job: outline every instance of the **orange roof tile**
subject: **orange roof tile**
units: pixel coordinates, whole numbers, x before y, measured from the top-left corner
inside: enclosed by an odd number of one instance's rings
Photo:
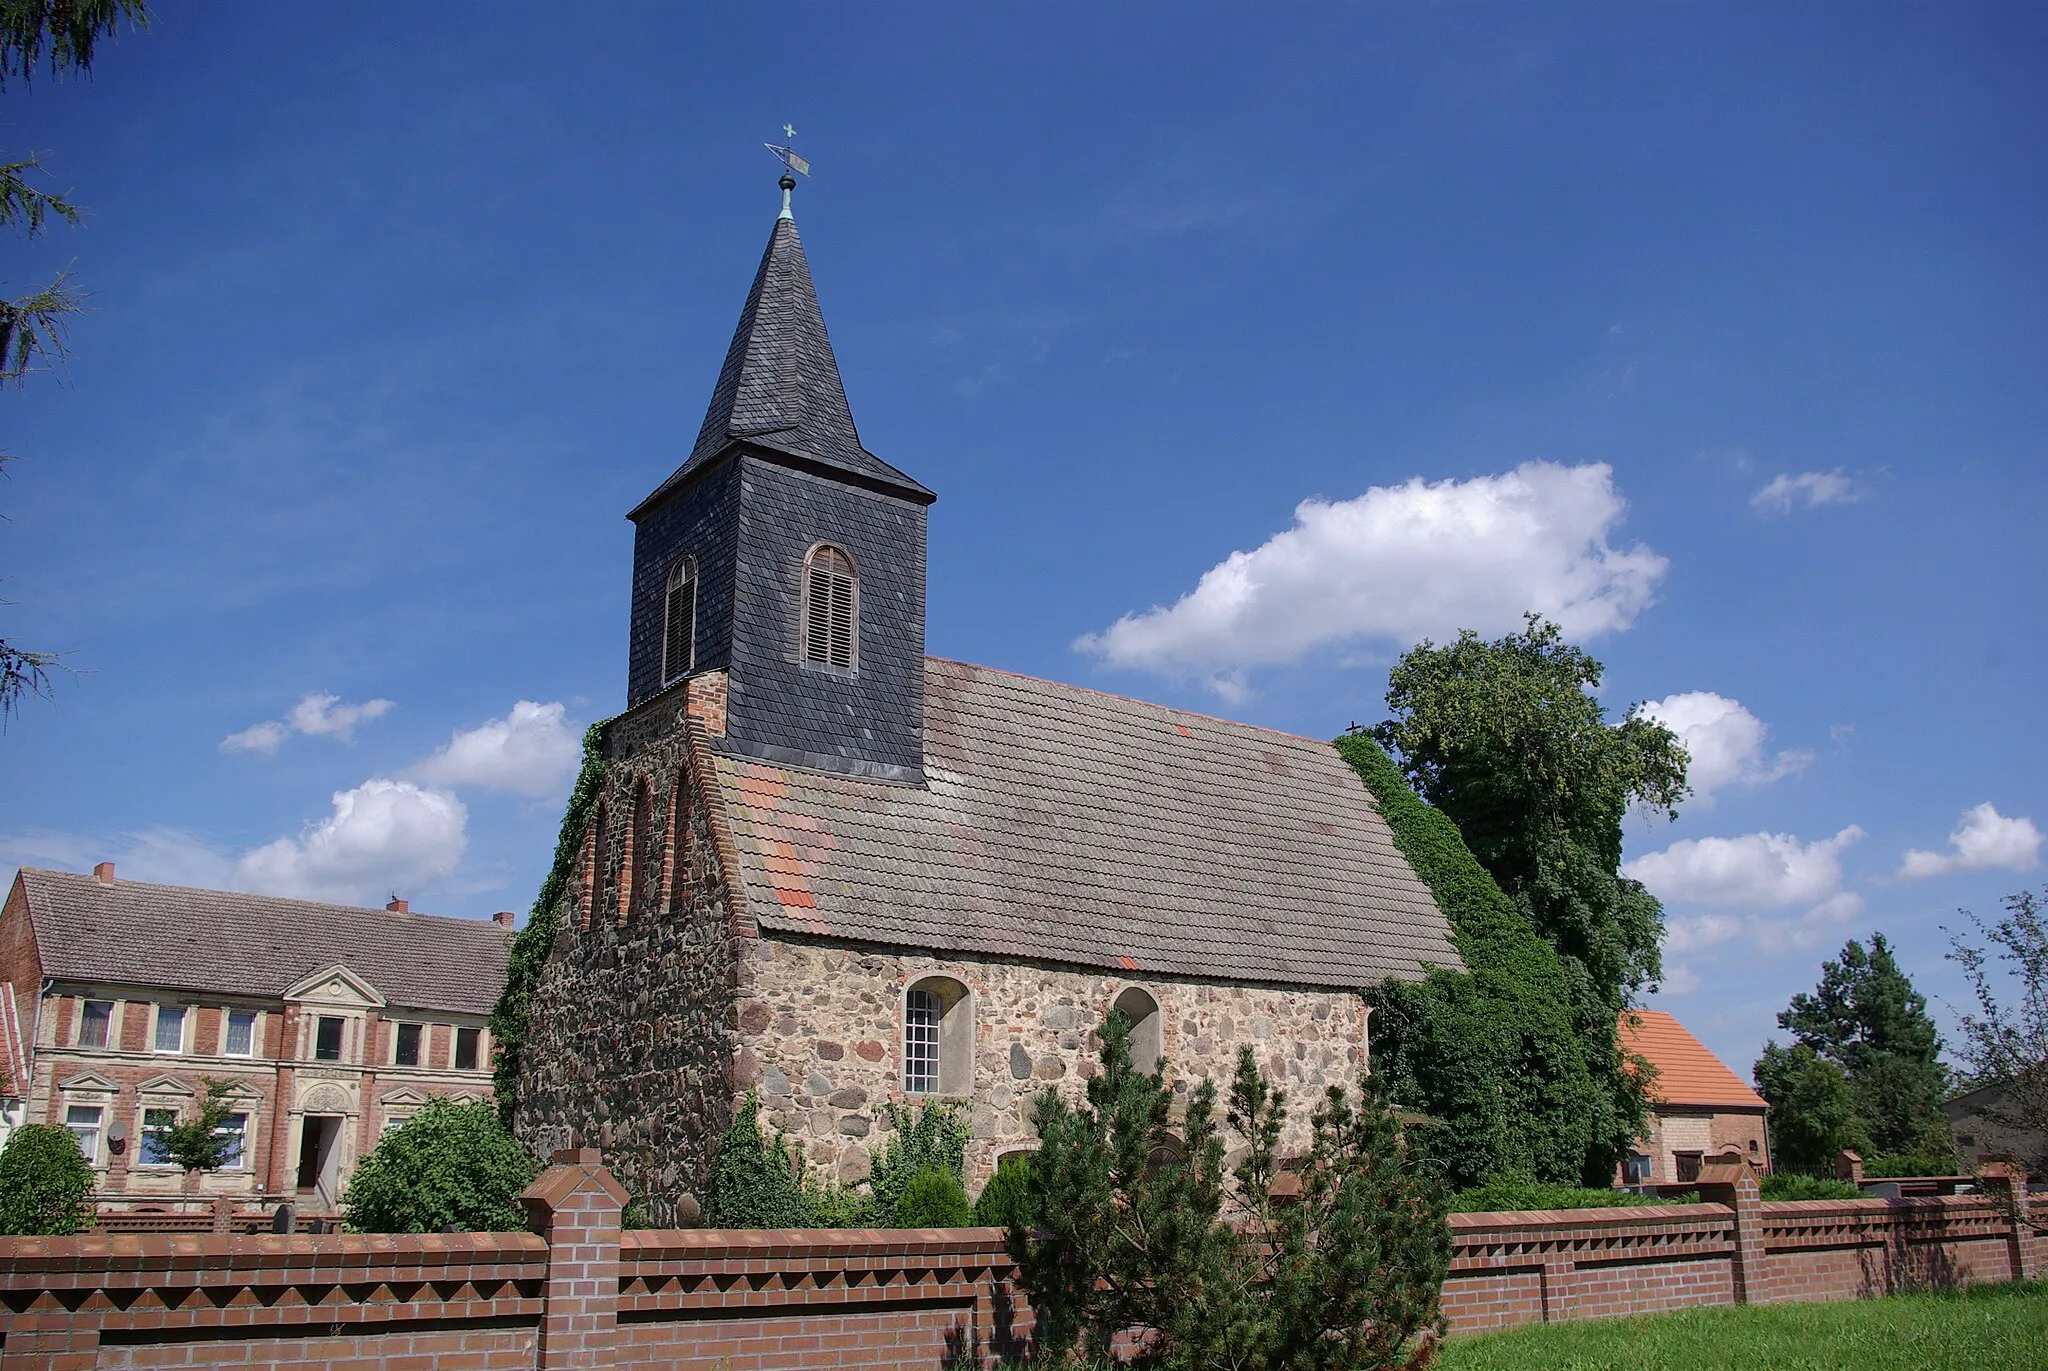
[[[1664,1104],[1764,1108],[1767,1102],[1718,1059],[1669,1013],[1653,1010],[1631,1010],[1621,1017],[1618,1036],[1623,1051],[1644,1057],[1658,1072],[1652,1094]]]

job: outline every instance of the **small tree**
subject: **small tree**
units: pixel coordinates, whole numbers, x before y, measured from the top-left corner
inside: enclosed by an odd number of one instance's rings
[[[1278,1148],[1287,1116],[1284,1093],[1270,1089],[1248,1050],[1240,1055],[1227,1120],[1243,1145],[1239,1163],[1227,1169],[1213,1084],[1205,1081],[1190,1094],[1179,1139],[1168,1133],[1174,1098],[1161,1069],[1141,1074],[1129,1058],[1129,1021],[1114,1014],[1102,1032],[1102,1071],[1087,1084],[1087,1105],[1073,1108],[1048,1088],[1036,1101],[1042,1146],[1029,1167],[1029,1199],[1039,1230],[1013,1227],[1008,1241],[1037,1315],[1041,1349],[1052,1360],[1106,1355],[1113,1338],[1126,1330],[1147,1329],[1135,1366],[1280,1366],[1355,1371],[1396,1366],[1413,1336],[1440,1328],[1439,1293],[1451,1259],[1441,1186],[1408,1155],[1392,1113],[1370,1087],[1354,1103],[1334,1086],[1313,1116],[1309,1149],[1282,1185]]]
[[[974,1221],[960,1177],[942,1168],[931,1168],[920,1173],[911,1180],[897,1200],[891,1215],[893,1226],[899,1228],[939,1228],[966,1227]]]
[[[523,1230],[526,1218],[516,1196],[539,1174],[540,1165],[499,1122],[492,1106],[482,1102],[457,1104],[438,1096],[383,1138],[355,1170],[343,1204],[348,1227],[359,1232],[392,1233],[438,1232],[452,1225],[460,1231],[493,1232]]]
[[[1002,1158],[995,1172],[975,1201],[973,1212],[974,1223],[981,1226],[1012,1228],[1027,1228],[1033,1223],[1030,1199],[1031,1153],[1014,1153]]]
[[[2048,889],[2039,896],[2024,890],[2004,899],[2005,916],[1990,926],[1965,910],[1981,946],[1950,929],[1950,959],[1960,964],[1972,987],[1978,1011],[1961,1015],[1962,1041],[1958,1050],[1974,1087],[2001,1086],[1997,1101],[1984,1111],[1987,1118],[2022,1137],[2031,1137],[2048,1149]],[[1992,980],[1993,962],[2003,962],[2016,994],[2001,995]],[[2048,1154],[2021,1158],[2036,1170],[2048,1166]]]
[[[718,1143],[704,1203],[705,1220],[710,1226],[740,1228],[796,1228],[813,1226],[813,1217],[805,1200],[801,1172],[785,1136],[779,1129],[772,1140],[764,1137],[758,1125],[758,1097],[750,1091]]]
[[[1829,1174],[1836,1154],[1845,1149],[1868,1150],[1869,1135],[1858,1113],[1847,1075],[1842,1068],[1801,1042],[1788,1048],[1769,1041],[1752,1071],[1759,1091],[1770,1105],[1771,1152],[1774,1168],[1817,1176]]]
[[[223,1126],[234,1111],[233,1084],[227,1081],[209,1078],[204,1081],[206,1093],[193,1110],[164,1133],[162,1143],[166,1157],[190,1173],[214,1172],[231,1159],[231,1152],[242,1144],[242,1140],[223,1130]]]
[[[0,1151],[0,1235],[67,1235],[93,1227],[96,1218],[90,1200],[95,1177],[69,1129],[53,1125],[27,1124],[18,1127]]]

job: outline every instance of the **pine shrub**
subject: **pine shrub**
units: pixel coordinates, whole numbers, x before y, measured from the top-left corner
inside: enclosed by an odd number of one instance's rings
[[[973,1220],[976,1225],[1012,1229],[1025,1229],[1031,1226],[1030,1182],[1031,1154],[1014,1153],[1002,1158],[995,1173],[984,1187],[974,1206]]]
[[[500,1122],[491,1105],[480,1101],[460,1104],[436,1096],[401,1125],[387,1132],[355,1169],[344,1200],[345,1220],[352,1231],[371,1233],[432,1233],[452,1225],[461,1232],[503,1232],[524,1230],[526,1217],[517,1195],[540,1173],[540,1165]]]
[[[1287,1116],[1285,1093],[1268,1086],[1248,1049],[1240,1057],[1224,1120],[1241,1145],[1238,1164],[1227,1168],[1215,1086],[1206,1080],[1189,1095],[1177,1148],[1161,1146],[1176,1109],[1161,1069],[1141,1074],[1130,1061],[1128,1020],[1113,1014],[1102,1032],[1101,1072],[1087,1082],[1086,1105],[1075,1107],[1048,1088],[1036,1100],[1041,1146],[1027,1173],[1038,1230],[1013,1229],[1008,1242],[1033,1305],[1043,1359],[1106,1358],[1115,1337],[1147,1329],[1128,1365],[1143,1368],[1230,1366],[1370,1371],[1402,1365],[1417,1334],[1430,1341],[1442,1332],[1439,1298],[1452,1253],[1440,1185],[1404,1144],[1393,1113],[1370,1084],[1356,1099],[1333,1086],[1314,1111],[1308,1152],[1289,1167],[1292,1182],[1282,1187],[1279,1142]]]
[[[25,1124],[17,1127],[0,1153],[0,1235],[66,1235],[92,1228],[96,1221],[90,1198],[95,1177],[69,1129],[53,1125]]]

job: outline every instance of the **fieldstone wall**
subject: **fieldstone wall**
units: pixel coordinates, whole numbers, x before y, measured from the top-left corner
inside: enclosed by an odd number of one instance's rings
[[[660,1228],[694,1221],[677,1207],[685,1194],[701,1197],[716,1139],[730,1120],[736,933],[682,714],[682,691],[666,707],[621,719],[610,740],[613,763],[585,840],[583,868],[568,897],[569,908],[533,1000],[531,1037],[523,1058],[514,1132],[540,1157],[566,1147],[599,1147],[622,1181],[646,1206],[648,1222]]]
[[[1204,1076],[1226,1089],[1241,1044],[1251,1045],[1268,1076],[1288,1090],[1292,1107],[1287,1147],[1306,1140],[1309,1111],[1327,1084],[1354,1083],[1367,1069],[1367,1007],[1354,993],[1139,978],[1024,964],[958,961],[765,935],[745,942],[741,963],[735,1088],[759,1090],[766,1122],[802,1140],[811,1163],[849,1183],[866,1176],[886,1125],[879,1104],[910,1099],[902,1090],[901,1004],[905,991],[925,976],[945,975],[967,986],[973,1000],[974,1065],[970,1090],[951,1096],[967,1106],[972,1135],[966,1160],[970,1193],[990,1175],[1003,1152],[1036,1146],[1028,1102],[1046,1084],[1079,1098],[1097,1065],[1093,1031],[1106,1019],[1118,994],[1137,984],[1160,1004],[1163,1050],[1176,1091],[1184,1098]]]

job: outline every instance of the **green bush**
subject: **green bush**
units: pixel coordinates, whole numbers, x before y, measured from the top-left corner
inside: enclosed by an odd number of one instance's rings
[[[520,1063],[530,1026],[531,1001],[549,952],[562,927],[567,890],[580,853],[585,825],[596,804],[606,772],[605,739],[609,721],[601,721],[587,729],[582,744],[582,763],[561,824],[553,863],[530,912],[528,922],[512,940],[506,982],[490,1018],[491,1038],[497,1049],[494,1065],[494,1093],[501,1120],[510,1128],[515,1114]]]
[[[26,1124],[17,1128],[0,1152],[0,1235],[67,1235],[93,1228],[96,1218],[90,1199],[95,1177],[69,1129],[52,1125]]]
[[[344,1201],[345,1220],[353,1231],[372,1233],[435,1233],[451,1225],[462,1232],[522,1231],[527,1219],[516,1196],[540,1173],[540,1164],[504,1129],[491,1105],[481,1102],[458,1104],[436,1096],[402,1125],[386,1133],[354,1171]]]
[[[1623,1190],[1587,1188],[1541,1183],[1525,1177],[1508,1177],[1455,1193],[1449,1201],[1448,1212],[1477,1212],[1622,1207],[1676,1203],[1681,1201]]]
[[[1860,1190],[1852,1184],[1842,1181],[1780,1171],[1764,1178],[1761,1185],[1761,1199],[1769,1201],[1858,1199],[1862,1196]]]
[[[1371,990],[1373,1075],[1389,1088],[1393,1102],[1428,1115],[1434,1122],[1409,1127],[1408,1138],[1457,1186],[1477,1186],[1498,1177],[1521,1175],[1570,1186],[1611,1173],[1612,1155],[1604,1139],[1628,1129],[1614,1118],[1611,1093],[1603,1083],[1616,1068],[1613,1017],[1593,1008],[1555,951],[1473,855],[1450,819],[1418,798],[1392,760],[1368,734],[1337,738],[1334,746],[1362,779],[1392,831],[1395,844],[1444,912],[1466,972],[1432,968],[1421,982],[1386,981]]]
[[[984,1187],[974,1206],[973,1218],[975,1225],[1016,1229],[1029,1228],[1033,1222],[1030,1201],[1031,1153],[1014,1153],[1002,1158],[995,1173]]]
[[[1956,1160],[1951,1156],[1881,1156],[1865,1162],[1863,1174],[1870,1178],[1895,1178],[1949,1176],[1958,1175]]]
[[[881,1153],[874,1161],[868,1184],[874,1211],[882,1223],[893,1223],[898,1201],[916,1178],[933,1169],[949,1173],[964,1193],[964,1157],[968,1134],[967,1122],[958,1105],[943,1101],[926,1101],[913,1108],[884,1102],[880,1111],[893,1129]]]
[[[893,1212],[893,1226],[899,1228],[948,1228],[969,1226],[974,1220],[960,1178],[954,1172],[932,1167],[914,1176],[897,1200]]]
[[[750,1092],[719,1141],[712,1165],[704,1206],[705,1221],[712,1227],[749,1228],[797,1228],[814,1226],[814,1217],[806,1200],[799,1168],[785,1134],[778,1131],[772,1140],[764,1137],[758,1123],[759,1098]]]

